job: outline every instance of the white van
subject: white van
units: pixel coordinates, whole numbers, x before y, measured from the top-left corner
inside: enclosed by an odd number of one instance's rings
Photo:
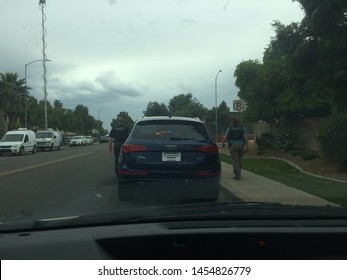
[[[19,129],[12,131],[8,131],[0,141],[0,155],[5,154],[22,155],[25,153],[30,152],[35,155],[37,149],[36,136],[34,131],[25,129]]]
[[[37,148],[41,150],[49,149],[50,150],[56,149],[60,150],[63,144],[63,139],[62,134],[58,131],[49,130],[45,130],[43,131],[38,131],[36,132],[36,136]]]

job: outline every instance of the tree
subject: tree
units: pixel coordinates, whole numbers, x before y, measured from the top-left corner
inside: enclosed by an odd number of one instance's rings
[[[159,104],[159,103],[155,101],[153,102],[150,101],[147,106],[146,110],[144,111],[143,112],[145,116],[166,116],[170,114],[169,111],[164,103]]]
[[[171,114],[171,115],[189,117],[196,117],[201,118],[205,115],[206,115],[208,111],[191,93],[186,93],[188,94],[181,94],[173,97],[169,102],[169,103],[168,107]]]
[[[305,13],[305,18],[301,23],[307,34],[307,38],[315,47],[320,67],[323,71],[316,73],[316,78],[324,89],[324,94],[328,94],[331,98],[334,109],[338,112],[342,112],[346,110],[347,106],[346,90],[347,86],[347,34],[347,5],[345,0],[331,0],[327,1],[315,0],[295,0],[300,3]]]
[[[123,111],[121,112],[117,114],[117,118],[120,117],[123,119],[124,126],[125,126],[129,129],[133,128],[134,122],[127,112]],[[111,127],[114,127],[116,124],[116,119],[112,119]]]
[[[27,112],[28,128],[35,129],[37,128],[39,123],[42,119],[42,113],[40,116],[39,111],[39,103],[37,99],[36,98],[32,96],[28,96],[27,105],[28,110]]]
[[[229,126],[230,118],[230,109],[227,105],[225,101],[223,100],[217,109],[217,115],[218,113],[217,120],[217,128],[219,133],[221,132],[225,132],[226,128],[227,127]]]
[[[34,112],[35,118],[34,117],[35,121],[30,123],[36,128],[34,129],[41,129],[45,128],[45,123],[44,119],[45,111],[45,102],[44,100],[40,100],[37,105],[35,109],[35,114]],[[50,121],[52,119],[53,115],[53,108],[49,101],[47,101],[47,119],[48,117],[50,128],[52,125]],[[33,107],[29,110],[32,112],[33,111]],[[30,118],[31,120],[32,121],[32,118]],[[32,104],[29,105],[32,106]]]
[[[89,115],[89,112],[87,107],[83,105],[80,104],[76,106],[74,111],[72,115],[73,131],[75,131],[80,134],[87,134],[88,131],[91,130]]]
[[[247,60],[249,61],[244,61],[237,65],[234,73],[234,77],[236,78],[235,84],[239,89],[238,95],[241,99],[245,101],[246,109],[244,112],[244,118],[248,120],[253,121],[261,119],[264,120],[268,120],[272,118],[275,113],[271,111],[275,108],[275,98],[268,98],[265,88],[264,69],[263,64],[256,60]]]
[[[241,62],[235,70],[236,84],[239,88],[239,97],[245,101],[247,106],[245,117],[252,120],[262,119],[267,121],[273,119],[284,118],[289,119],[301,116],[309,117],[326,116],[330,115],[332,106],[340,111],[346,108],[347,102],[345,97],[344,99],[347,77],[346,67],[332,66],[334,60],[331,56],[331,51],[324,47],[328,40],[322,37],[318,38],[316,33],[308,28],[309,19],[305,18],[301,24],[293,23],[289,25],[284,25],[277,21],[273,23],[276,35],[265,50],[262,63],[250,60]],[[338,63],[342,62],[347,65],[346,57],[338,55],[341,44],[335,50]],[[337,75],[339,79],[339,84],[334,82]],[[338,36],[340,41],[342,36]]]
[[[168,108],[171,114],[172,114],[183,109],[184,107],[193,102],[193,97],[191,93],[186,93],[188,94],[182,94],[174,96],[169,102]]]
[[[172,116],[173,115],[175,116],[192,117],[192,118],[196,117],[201,119],[208,111],[200,102],[196,101],[195,101],[186,105],[181,109],[177,111],[173,112]]]
[[[53,129],[54,128],[62,129],[64,121],[66,109],[64,109],[63,104],[60,100],[54,100],[52,109],[53,113],[51,116],[50,121],[50,125]]]
[[[4,74],[0,72],[0,108],[9,118],[9,125],[8,129],[15,129],[19,120],[20,116],[24,117],[24,104],[26,96],[28,91],[25,85],[25,79],[19,79],[18,73],[12,73],[8,72]]]
[[[320,58],[319,50],[315,41],[309,36],[308,32],[303,24],[292,23],[291,25],[285,26],[275,21],[274,25],[276,33],[276,37],[272,40],[268,49],[266,50],[263,61],[267,71],[273,76],[281,72],[282,79],[277,99],[278,103],[278,110],[282,112],[282,115],[286,117],[302,115],[311,116],[320,116],[330,114],[330,109],[332,104],[329,86],[323,81],[326,74],[322,71],[324,67]],[[276,84],[272,82],[268,85],[273,89]]]
[[[68,131],[75,131],[75,125],[73,119],[74,121],[74,110],[70,109],[66,109],[65,112],[64,116],[63,127],[62,125],[63,130]]]

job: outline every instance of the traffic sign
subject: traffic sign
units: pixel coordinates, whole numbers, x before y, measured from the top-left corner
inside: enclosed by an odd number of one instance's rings
[[[244,104],[242,100],[233,100],[233,111],[242,111],[244,108]]]

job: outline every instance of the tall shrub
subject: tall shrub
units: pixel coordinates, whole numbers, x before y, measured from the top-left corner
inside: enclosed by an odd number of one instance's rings
[[[347,113],[342,114],[335,114],[330,117],[327,121],[321,124],[318,128],[318,137],[320,141],[322,150],[331,160],[336,162],[340,166],[347,168]]]

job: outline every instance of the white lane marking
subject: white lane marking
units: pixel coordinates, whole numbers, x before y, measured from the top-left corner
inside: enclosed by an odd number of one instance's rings
[[[28,170],[52,164],[63,161],[80,157],[88,155],[93,153],[94,152],[89,152],[87,153],[86,153],[78,155],[52,161],[39,164],[25,167],[8,171],[2,172],[0,173],[0,177],[12,174],[19,172]]]
[[[41,219],[37,220],[40,221],[44,221],[42,222],[51,221],[57,221],[71,219],[75,219],[81,217],[79,216],[68,216],[66,217],[51,218]]]
[[[95,191],[95,195],[99,198],[101,199],[102,197],[102,195],[96,192]]]

